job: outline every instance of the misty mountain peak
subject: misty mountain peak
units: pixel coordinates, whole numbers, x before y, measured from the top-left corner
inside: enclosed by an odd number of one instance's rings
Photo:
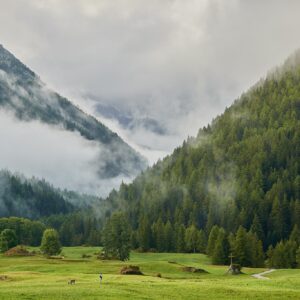
[[[36,79],[36,74],[32,71],[25,65],[19,60],[10,52],[1,45],[0,46],[0,69],[8,74],[10,74],[19,79],[26,82],[31,82]]]
[[[97,149],[97,160],[92,162],[91,165],[96,166],[96,172],[97,180],[121,177],[124,179],[128,177],[131,178],[136,175],[146,167],[146,160],[138,153],[107,127],[92,116],[87,114],[66,98],[51,90],[42,82],[38,76],[12,54],[2,46],[0,49],[0,109],[11,112],[18,119],[24,122],[29,122],[34,121],[48,126],[57,130],[63,131],[77,135],[79,134],[83,140],[95,143]],[[114,185],[118,186],[118,180]]]

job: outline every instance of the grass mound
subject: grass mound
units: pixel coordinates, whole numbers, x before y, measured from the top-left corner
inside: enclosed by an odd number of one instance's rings
[[[125,275],[143,275],[143,274],[138,266],[128,265],[130,266],[125,266],[120,270],[120,274]]]
[[[27,247],[23,246],[17,246],[15,247],[14,247],[8,250],[3,254],[6,256],[31,256],[34,254],[30,252],[25,248]]]
[[[193,273],[208,273],[206,270],[198,268],[186,266],[182,268],[184,270],[182,271]]]

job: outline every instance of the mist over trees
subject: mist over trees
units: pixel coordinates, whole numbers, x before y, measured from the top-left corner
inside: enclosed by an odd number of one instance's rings
[[[265,259],[269,267],[292,268],[299,266],[300,187],[300,65],[297,59],[294,65],[287,64],[256,85],[238,99],[210,124],[200,130],[196,138],[189,138],[170,155],[142,173],[130,184],[121,184],[119,191],[113,190],[105,201],[99,202],[98,209],[96,205],[79,210],[75,210],[61,199],[61,195],[50,189],[41,182],[36,185],[42,194],[32,193],[35,187],[11,175],[10,180],[12,198],[7,200],[7,205],[21,199],[28,199],[29,204],[39,208],[39,216],[43,216],[43,226],[55,228],[59,234],[60,242],[65,246],[86,244],[95,245],[103,244],[106,255],[124,260],[129,258],[129,250],[169,252],[206,252],[215,264],[228,264],[231,253],[235,262],[243,266],[259,267],[264,265]],[[6,221],[9,229],[13,222],[20,224],[25,221]],[[16,229],[17,239],[22,239]],[[10,207],[10,213],[15,213],[14,208]],[[28,240],[29,244],[37,242]]]
[[[192,251],[206,248],[216,263],[228,261],[227,256],[230,250],[234,253],[241,264],[255,266],[261,265],[269,246],[281,249],[286,243],[295,225],[300,226],[300,65],[286,66],[272,74],[245,93],[229,108],[209,125],[200,130],[197,137],[188,139],[169,156],[138,176],[131,185],[122,184],[118,192],[113,191],[107,200],[114,209],[118,208],[124,211],[133,231],[132,238],[134,246],[145,251],[152,249],[159,251]],[[298,250],[295,243],[291,254],[294,258]],[[253,252],[247,254],[245,244]],[[215,226],[220,229],[213,234]],[[234,239],[234,246],[229,242]],[[212,233],[213,241],[209,240]],[[294,260],[291,266],[296,266]]]
[[[65,214],[74,210],[75,206],[68,201],[69,199],[63,195],[63,194],[60,190],[56,189],[44,180],[39,180],[34,178],[30,179],[27,179],[23,176],[19,174],[12,174],[11,172],[4,170],[0,170],[0,217],[7,217],[11,216],[22,217],[28,217],[33,219],[37,219],[44,216],[61,213]]]

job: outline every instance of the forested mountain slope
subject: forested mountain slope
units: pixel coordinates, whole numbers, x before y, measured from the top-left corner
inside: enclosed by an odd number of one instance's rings
[[[79,195],[75,193],[72,195],[56,189],[45,181],[32,178],[30,180],[19,174],[13,174],[7,171],[0,171],[0,217],[17,216],[28,217],[34,219],[55,214],[66,214],[75,210],[81,203],[78,201]]]
[[[11,111],[19,119],[23,121],[29,121],[36,120],[71,132],[78,131],[83,138],[97,142],[99,147],[99,169],[98,173],[100,178],[112,178],[119,175],[130,176],[134,176],[146,167],[146,161],[134,150],[128,145],[115,133],[114,133],[92,116],[88,115],[78,108],[65,98],[47,88],[37,75],[16,58],[2,46],[0,44],[0,108]]]
[[[54,187],[43,179],[31,178],[30,180],[21,174],[16,173],[12,173],[6,170],[0,170],[0,218],[13,216],[20,217],[26,217],[32,219],[37,219],[54,215],[60,215],[64,219],[67,214],[78,212],[80,210],[89,212],[94,205],[98,204],[101,199],[94,196],[78,193],[73,191],[63,190]]]
[[[144,249],[155,248],[161,251],[169,251],[180,250],[184,230],[194,225],[205,235],[206,242],[214,224],[224,228],[226,232],[235,234],[240,226],[255,233],[259,239],[263,241],[265,250],[269,245],[274,245],[281,240],[288,238],[295,224],[300,228],[300,61],[300,52],[297,52],[280,68],[270,74],[238,99],[208,126],[200,129],[197,137],[188,139],[168,157],[143,173],[130,185],[123,184],[118,192],[113,191],[107,199],[114,209],[121,209],[125,211],[134,230],[133,239],[136,246]]]

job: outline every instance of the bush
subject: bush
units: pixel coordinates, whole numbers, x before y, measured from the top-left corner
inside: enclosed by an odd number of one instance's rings
[[[59,254],[61,251],[61,246],[59,241],[59,237],[57,231],[54,229],[48,229],[44,231],[44,232],[41,245],[41,251],[46,255],[51,256]]]
[[[16,246],[17,244],[17,239],[15,231],[11,229],[5,229],[1,232],[0,237],[0,252],[4,252],[11,248]]]

